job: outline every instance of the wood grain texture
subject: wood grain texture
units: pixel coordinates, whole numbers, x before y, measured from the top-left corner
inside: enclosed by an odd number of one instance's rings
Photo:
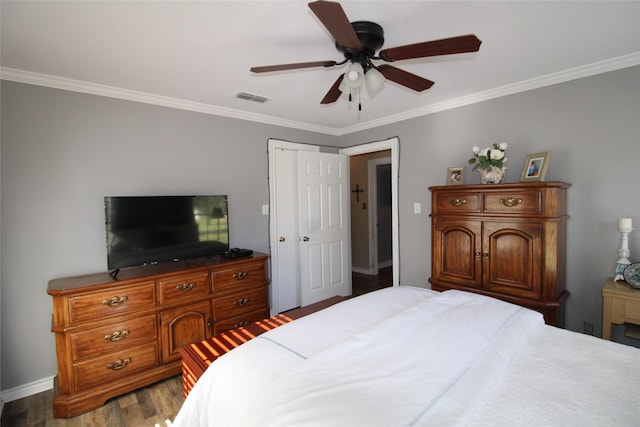
[[[1,427],[88,427],[92,426],[101,427],[113,427],[170,426],[182,404],[182,378],[178,375],[110,400],[104,406],[69,419],[53,418],[53,389],[5,404],[2,415]]]

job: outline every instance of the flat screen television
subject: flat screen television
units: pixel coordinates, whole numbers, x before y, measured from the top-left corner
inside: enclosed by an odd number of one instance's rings
[[[210,195],[208,196],[109,196],[104,198],[107,254],[109,270],[116,270],[121,268],[218,255],[229,250],[228,199],[226,195]]]

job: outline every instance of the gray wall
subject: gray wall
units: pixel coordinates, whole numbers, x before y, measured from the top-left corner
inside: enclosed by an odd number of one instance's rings
[[[268,217],[262,215],[262,204],[269,204],[267,174],[267,141],[269,137],[292,141],[336,145],[337,139],[331,136],[96,96],[2,81],[1,228],[2,243],[1,358],[1,389],[5,390],[56,375],[54,336],[50,331],[52,303],[46,292],[48,279],[106,270],[103,197],[107,195],[207,194],[229,194],[230,245],[268,252]]]
[[[473,145],[485,146],[495,141],[509,142],[509,183],[518,181],[526,154],[553,150],[547,180],[563,180],[573,184],[569,192],[568,259],[568,328],[581,331],[583,320],[593,323],[600,334],[601,285],[611,274],[620,240],[615,226],[619,217],[631,217],[640,229],[640,200],[636,195],[640,177],[640,66],[488,101],[337,138],[303,131],[3,81],[1,105],[1,235],[2,239],[0,321],[1,391],[23,386],[55,375],[55,351],[51,325],[51,301],[45,290],[49,279],[106,269],[102,199],[103,195],[229,193],[231,221],[231,245],[268,251],[268,223],[260,208],[268,202],[266,139],[271,138],[318,144],[347,146],[399,136],[400,142],[400,284],[426,286],[430,271],[429,186],[444,184],[447,166],[465,166]],[[632,259],[640,260],[640,231],[631,234]],[[413,214],[413,202],[423,203],[422,215]],[[478,177],[467,169],[467,183],[479,183]]]
[[[616,220],[620,217],[632,217],[636,230],[630,236],[631,259],[640,262],[640,198],[637,193],[640,182],[640,67],[636,66],[480,103],[349,135],[350,143],[355,144],[396,135],[400,139],[399,202],[401,284],[427,286],[431,257],[429,220],[430,202],[429,186],[445,184],[447,166],[467,166],[466,183],[479,183],[479,178],[467,165],[473,144],[484,148],[495,142],[506,142],[509,167],[507,182],[519,182],[526,155],[544,151],[553,151],[546,180],[564,181],[573,184],[568,193],[568,211],[567,285],[571,295],[567,302],[567,329],[583,331],[583,321],[594,323],[596,336],[601,334],[601,289],[607,277],[612,276],[620,243]],[[413,202],[423,203],[422,215],[413,214]]]

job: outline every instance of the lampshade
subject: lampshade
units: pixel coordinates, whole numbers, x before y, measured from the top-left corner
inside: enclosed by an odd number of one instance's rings
[[[358,63],[352,63],[347,70],[344,75],[342,82],[347,86],[351,88],[359,87],[362,83],[364,79],[364,71],[362,66]]]
[[[364,77],[366,89],[371,99],[381,92],[384,86],[386,79],[378,70],[374,68],[370,68],[366,73]]]

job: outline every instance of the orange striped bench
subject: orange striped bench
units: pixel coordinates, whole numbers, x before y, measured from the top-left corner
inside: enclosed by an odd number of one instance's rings
[[[180,351],[182,358],[182,373],[184,398],[186,398],[196,382],[212,362],[220,356],[250,340],[270,330],[299,318],[333,305],[347,298],[338,296],[296,309],[250,324],[246,326],[228,331],[202,341],[185,346]]]

